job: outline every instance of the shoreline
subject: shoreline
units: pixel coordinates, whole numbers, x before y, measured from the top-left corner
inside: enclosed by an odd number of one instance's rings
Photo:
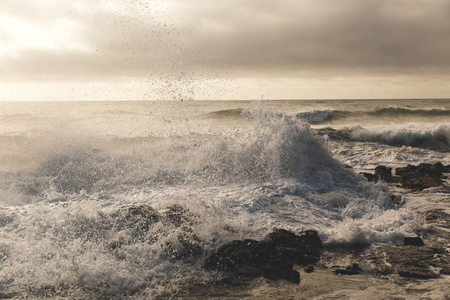
[[[384,183],[392,194],[400,194],[407,200],[401,205],[415,212],[422,229],[416,234],[424,241],[424,246],[418,246],[388,243],[388,244],[375,243],[364,247],[340,246],[324,246],[320,260],[315,264],[313,272],[305,272],[305,266],[295,265],[293,269],[300,273],[300,284],[292,284],[285,280],[269,280],[261,277],[255,278],[238,277],[232,275],[225,280],[204,285],[197,285],[180,291],[173,299],[228,299],[232,298],[247,299],[401,299],[450,299],[450,229],[450,215],[445,208],[450,208],[450,201],[447,177],[444,173],[442,185],[435,187],[431,187],[435,197],[437,191],[442,193],[441,199],[434,199],[426,206],[421,205],[415,198],[423,198],[427,196],[428,188],[418,191],[404,188],[395,183]],[[349,270],[355,264],[363,271],[352,275],[336,272],[336,270]]]

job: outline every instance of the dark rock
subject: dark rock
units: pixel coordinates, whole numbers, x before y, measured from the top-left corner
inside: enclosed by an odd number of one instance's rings
[[[391,195],[391,196],[388,201],[386,201],[385,205],[387,209],[399,209],[404,203],[404,199],[402,195]]]
[[[228,243],[215,250],[207,259],[204,266],[208,269],[215,269],[237,273],[251,275],[249,274],[259,275],[261,272],[261,267],[264,263],[264,257],[259,248],[259,241],[247,239],[243,241],[235,240]]]
[[[314,266],[311,265],[307,266],[305,269],[304,267],[304,272],[309,273],[310,273],[314,272],[315,268],[314,270]]]
[[[403,245],[408,246],[406,245],[417,246],[424,246],[424,244],[423,240],[419,237],[404,237],[403,241]]]
[[[267,235],[265,239],[262,242],[262,248],[269,252],[272,261],[273,260],[288,261],[297,264],[308,264],[317,262],[320,258],[320,252],[316,250],[322,247],[322,243],[316,231],[312,230],[304,231],[303,235],[297,235],[289,231],[278,229]]]
[[[375,168],[375,175],[379,175],[377,176],[384,182],[391,182],[392,180],[392,168],[389,168],[385,166],[380,165]]]
[[[336,269],[334,272],[334,273],[340,275],[338,274],[347,275],[352,275],[361,274],[362,272],[362,270],[357,263],[355,263],[351,265],[353,266],[348,266],[344,269]]]
[[[443,243],[439,248],[430,247],[426,245],[421,247],[405,246],[400,246],[392,244],[381,244],[369,246],[359,262],[364,265],[365,273],[367,271],[385,275],[392,274],[397,274],[403,277],[422,278],[434,278],[439,277],[439,274],[446,274],[450,273],[450,257],[446,251],[447,244]],[[436,270],[436,274],[433,270]]]
[[[299,277],[298,273],[292,269],[293,264],[298,264],[303,265],[317,262],[320,258],[322,243],[316,231],[312,230],[304,231],[302,235],[297,235],[289,231],[277,229],[265,237],[262,241],[251,240],[237,241],[233,241],[222,246],[214,251],[206,260],[205,267],[209,269],[215,269],[239,274],[249,276],[258,276],[262,275],[269,279],[285,279],[291,282],[299,282]]]
[[[408,188],[414,190],[422,190],[426,188],[440,186],[443,182],[442,178],[445,167],[439,162],[433,165],[429,164],[420,164],[417,166],[409,165],[406,167],[401,168],[397,168],[395,173],[401,177],[401,183],[404,188]]]
[[[290,266],[274,268],[268,268],[266,266],[263,270],[263,277],[270,280],[276,280],[283,279],[295,284],[299,284],[300,282],[300,275],[298,271],[292,269],[292,263]]]
[[[190,213],[189,210],[178,204],[171,204],[166,207],[165,213],[170,222],[174,224],[175,226],[179,227],[183,225],[191,225],[195,222],[193,221],[194,217],[194,214]]]
[[[369,182],[376,182],[374,183],[378,182],[379,178],[377,174],[375,174],[364,172],[359,173],[364,176],[367,180]]]
[[[435,210],[430,210],[423,212],[424,218],[427,223],[437,223],[447,227],[450,227],[450,215],[441,209],[433,209]]]
[[[418,268],[407,266],[401,266],[397,271],[398,275],[402,277],[414,278],[421,279],[428,279],[437,278],[438,274],[434,273],[434,272],[427,268]]]
[[[184,258],[193,257],[199,257],[203,252],[203,248],[202,248],[200,239],[194,234],[186,231],[179,234],[176,242],[171,242],[167,244],[165,249],[165,253],[166,258],[173,260],[179,260]]]
[[[150,244],[157,242],[160,238],[166,234],[163,230],[161,236],[157,234],[149,236],[148,232],[154,224],[166,220],[154,209],[150,205],[143,204],[141,205],[135,205],[118,210],[111,215],[114,219],[114,229],[119,231],[128,229],[131,233],[128,238],[110,242],[109,248],[114,251],[119,249],[125,245],[128,245],[137,241]],[[204,253],[200,239],[193,233],[192,228],[188,226],[194,224],[193,219],[193,215],[185,208],[180,205],[175,204],[167,207],[165,212],[169,223],[164,225],[174,224],[177,228],[178,234],[177,239],[165,243],[163,253],[167,259],[173,259],[177,260],[192,257],[197,257]],[[125,259],[118,255],[118,259]]]
[[[160,221],[161,217],[158,212],[149,205],[143,204],[141,205],[135,205],[131,206],[126,209],[115,212],[112,216],[116,218],[114,228],[121,230],[126,229],[130,229],[134,232],[141,231],[148,231],[151,225]]]

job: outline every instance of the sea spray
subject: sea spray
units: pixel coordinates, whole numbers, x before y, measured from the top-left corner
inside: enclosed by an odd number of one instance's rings
[[[117,143],[117,137],[104,136],[88,137],[73,133],[78,139],[72,139],[70,131],[56,144],[47,138],[39,147],[41,155],[34,170],[2,174],[2,203],[0,229],[0,281],[9,295],[41,297],[59,296],[89,298],[157,297],[170,296],[187,285],[218,279],[217,274],[204,270],[202,264],[207,254],[230,240],[263,237],[275,227],[289,229],[296,232],[306,228],[316,228],[325,243],[347,244],[379,242],[398,242],[405,234],[414,232],[416,224],[411,213],[403,209],[391,211],[386,204],[391,197],[384,186],[365,182],[363,178],[333,158],[324,139],[313,132],[308,124],[296,118],[261,107],[242,111],[252,121],[237,130],[197,134],[183,128],[166,138],[140,140],[139,144]],[[179,204],[195,216],[194,221],[183,227],[167,220],[166,208],[174,203]],[[160,217],[147,226],[142,215],[129,213],[131,208],[145,206],[153,208]],[[201,253],[171,256],[174,250],[181,251],[190,244],[200,247]]]
[[[411,123],[406,127],[395,126],[394,128],[386,128],[384,125],[377,128],[366,128],[362,126],[353,127],[351,136],[352,140],[364,142],[376,142],[396,146],[412,146],[420,148],[431,149],[445,151],[450,151],[450,124],[442,124],[431,127],[420,123]]]

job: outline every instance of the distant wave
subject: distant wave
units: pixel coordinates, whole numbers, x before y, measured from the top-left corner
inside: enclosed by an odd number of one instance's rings
[[[322,122],[332,117],[334,112],[332,111],[334,110],[312,110],[314,111],[301,112],[296,115],[297,118],[311,123],[318,122]]]
[[[35,117],[31,114],[25,113],[21,113],[17,114],[8,114],[0,115],[0,121],[10,121],[14,122],[28,120],[33,120],[34,118]]]
[[[447,152],[450,151],[450,125],[443,124],[430,128],[422,128],[418,127],[414,128],[393,128],[389,129],[385,127],[381,128],[366,128],[361,126],[357,126],[352,128],[337,129],[329,128],[329,127],[320,129],[317,131],[319,135],[326,136],[333,140],[346,141],[373,142],[395,146],[410,146],[420,148]]]
[[[237,108],[235,109],[229,109],[216,111],[210,112],[204,115],[207,118],[220,119],[233,118],[237,118],[241,116],[243,112],[243,109],[241,108]]]
[[[450,110],[444,109],[432,109],[428,110],[420,109],[411,109],[395,107],[390,107],[373,110],[374,111],[360,111],[332,110],[322,110],[318,111],[304,112],[297,114],[297,118],[304,119],[311,123],[325,123],[330,121],[341,120],[348,118],[391,118],[400,117],[398,118],[419,117],[423,118],[432,117],[441,117],[450,116]]]
[[[361,118],[409,118],[407,117],[415,118],[420,117],[424,118],[431,117],[441,117],[450,116],[450,110],[444,109],[432,109],[428,110],[420,109],[412,109],[393,107],[372,110],[374,111],[359,111],[339,110],[325,109],[300,112],[296,113],[295,117],[300,120],[313,124],[320,124],[338,120]],[[255,109],[251,108],[247,109],[238,108],[234,109],[229,109],[210,112],[202,116],[203,118],[222,119],[240,118],[241,116],[253,118],[252,113]]]
[[[417,109],[412,109],[393,107],[388,107],[390,108],[385,108],[379,109],[369,113],[370,115],[379,116],[406,116],[410,115],[415,116],[450,116],[450,110],[442,109],[433,109],[429,110]]]
[[[104,112],[105,114],[112,115],[141,115],[142,113],[137,112],[127,111],[119,109],[116,109],[112,110],[108,110]]]

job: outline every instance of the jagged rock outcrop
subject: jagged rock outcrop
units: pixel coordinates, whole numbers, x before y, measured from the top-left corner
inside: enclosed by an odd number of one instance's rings
[[[243,241],[237,240],[228,243],[215,250],[207,259],[205,263],[205,268],[219,270],[233,273],[245,276],[263,276],[268,279],[274,280],[283,279],[293,283],[300,283],[300,274],[293,269],[293,265],[306,265],[316,263],[320,258],[322,243],[316,231],[312,230],[304,231],[301,235],[297,235],[289,231],[280,229],[276,229],[260,241],[248,239]]]
[[[441,162],[434,164],[435,165],[422,163],[417,166],[409,165],[406,167],[396,169],[395,174],[401,177],[401,183],[404,188],[415,190],[422,190],[426,188],[435,187],[440,186],[443,182],[442,178],[444,171],[447,172],[448,167],[444,166]]]

